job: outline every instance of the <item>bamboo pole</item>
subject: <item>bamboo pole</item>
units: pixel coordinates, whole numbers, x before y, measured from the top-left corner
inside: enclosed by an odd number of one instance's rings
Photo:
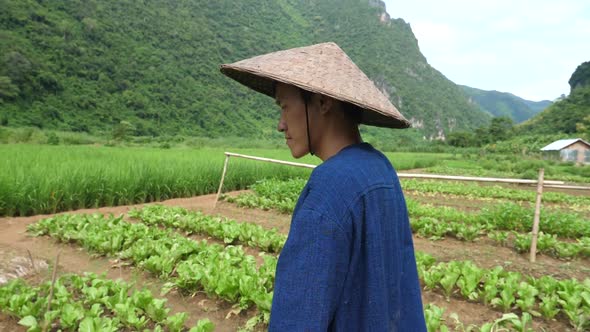
[[[532,234],[532,239],[530,253],[530,262],[536,262],[536,253],[537,243],[539,228],[540,215],[541,201],[543,189],[544,171],[543,167],[539,171],[535,209],[533,225]]]
[[[544,187],[549,188],[567,189],[580,190],[590,190],[590,187],[584,186],[566,185],[554,185],[548,184],[550,185],[544,184]]]
[[[52,299],[53,299],[55,283],[56,279],[58,266],[59,262],[59,258],[61,253],[61,249],[57,254],[54,265],[53,270],[50,291],[48,298],[46,313],[50,311]],[[42,331],[45,332],[49,327],[50,321],[45,321],[44,324]]]
[[[224,165],[220,182],[218,190],[214,204],[214,209],[216,206],[218,201],[221,194],[222,189],[224,181],[230,156],[226,152],[226,157],[224,163]]]
[[[238,154],[229,152],[225,152],[226,157],[227,156],[233,156],[248,159],[266,162],[274,163],[292,166],[308,168],[315,168],[316,166],[314,165],[299,163],[273,159],[253,156]]]
[[[31,264],[31,266],[35,274],[37,271],[37,269],[35,265],[34,260],[30,251],[30,250],[27,249],[28,256]]]
[[[408,173],[397,173],[399,178],[414,178],[433,179],[480,182],[493,182],[515,184],[538,184],[537,180],[522,179],[502,178],[479,177],[457,176],[430,174]],[[232,156],[247,159],[259,161],[279,164],[300,167],[314,169],[316,165],[307,164],[273,159],[240,154],[225,151],[226,161],[228,156]],[[544,186],[554,185],[559,188],[576,189],[590,189],[590,187],[586,187],[568,186],[558,187],[558,185],[564,185],[565,181],[549,180],[543,182]]]
[[[493,182],[515,184],[536,184],[539,182],[536,180],[522,179],[500,178],[479,177],[457,176],[430,174],[399,173],[398,174],[398,178],[415,178],[432,179],[451,180],[464,181],[487,182]],[[565,183],[562,181],[548,180],[543,182],[545,184],[558,185],[562,185]]]

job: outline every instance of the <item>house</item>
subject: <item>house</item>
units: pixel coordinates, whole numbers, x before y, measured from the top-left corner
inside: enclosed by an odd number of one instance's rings
[[[557,157],[563,161],[572,162],[579,164],[590,164],[590,143],[587,142],[579,138],[573,139],[565,139],[556,141],[540,149],[547,155]]]

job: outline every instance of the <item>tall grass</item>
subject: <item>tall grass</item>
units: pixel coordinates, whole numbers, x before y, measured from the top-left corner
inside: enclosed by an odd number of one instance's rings
[[[163,149],[139,147],[78,146],[13,144],[0,146],[0,216],[24,216],[80,209],[158,201],[173,198],[194,196],[216,192],[220,180],[224,158],[223,149],[205,148],[198,149],[184,148]],[[259,180],[271,177],[281,179],[309,176],[311,170],[232,158],[224,184],[224,190],[240,190]],[[389,157],[398,169],[403,169],[433,165],[440,159],[434,154],[388,153]],[[275,150],[259,149],[230,149],[234,152],[285,160],[293,160],[288,149]],[[321,161],[317,158],[309,156],[296,161],[306,163],[317,164]]]
[[[81,146],[1,145],[0,153],[0,215],[13,216],[17,215],[22,216],[104,206],[112,206],[157,201],[179,197],[186,197],[215,192],[219,183],[224,160],[223,149],[174,149],[128,148]],[[225,190],[242,189],[257,180],[268,177],[287,178],[295,176],[307,176],[310,170],[260,163],[232,158],[224,185]],[[254,153],[260,151],[248,151]]]

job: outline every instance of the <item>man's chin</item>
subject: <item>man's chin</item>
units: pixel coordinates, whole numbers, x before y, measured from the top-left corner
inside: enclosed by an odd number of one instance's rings
[[[298,159],[303,157],[308,154],[308,151],[302,151],[298,150],[290,149],[293,158]]]

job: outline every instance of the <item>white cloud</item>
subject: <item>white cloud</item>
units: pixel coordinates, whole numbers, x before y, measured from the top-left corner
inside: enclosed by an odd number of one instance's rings
[[[493,1],[459,0],[436,1],[432,0],[397,1],[385,0],[388,11],[393,18],[400,17],[409,22],[418,40],[421,50],[430,64],[456,83],[469,85],[478,88],[509,92],[537,100],[552,99],[570,91],[567,81],[578,64],[590,60],[590,42],[585,42],[590,34],[590,0],[563,0],[559,2],[551,0],[499,0]]]
[[[457,36],[457,33],[448,24],[444,24],[429,22],[421,22],[419,21],[411,25],[414,33],[420,40],[431,42],[438,42],[442,43],[449,42],[453,42]]]
[[[419,46],[423,54],[427,55],[438,50],[442,50],[457,47],[457,41],[459,37],[457,31],[455,31],[448,25],[429,22],[415,22],[417,23],[411,24],[412,30],[418,41]]]
[[[491,26],[493,30],[500,31],[513,31],[521,28],[524,23],[523,21],[515,17],[509,17],[507,18],[502,19],[492,22]]]
[[[571,29],[578,33],[580,35],[585,35],[590,38],[590,19],[580,18],[581,19],[577,19],[572,22],[572,27]],[[588,46],[588,43],[585,44]]]

